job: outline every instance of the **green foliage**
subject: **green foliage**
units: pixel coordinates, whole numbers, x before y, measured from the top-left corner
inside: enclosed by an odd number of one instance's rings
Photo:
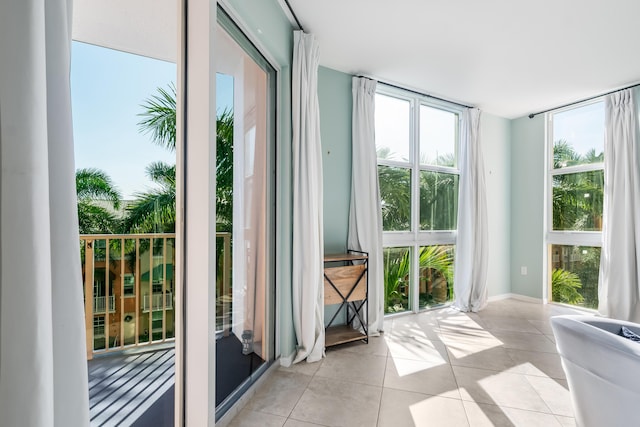
[[[553,193],[552,197],[553,211],[553,229],[558,230],[570,230],[589,231],[601,229],[603,203],[604,197],[604,175],[602,171],[585,172],[566,174],[558,174],[553,176]],[[567,141],[559,140],[554,143],[554,169],[582,164],[598,163],[603,161],[604,153],[597,154],[593,148],[583,156],[579,155]]]
[[[421,248],[419,256],[420,280],[425,282],[426,293],[420,295],[420,307],[441,304],[449,300],[453,295],[453,256],[451,247],[443,246],[427,246]]]
[[[216,207],[217,231],[232,231],[233,207],[233,129],[234,125],[233,118],[233,112],[230,110],[224,110],[217,118],[216,151]]]
[[[385,166],[378,166],[378,174],[381,202],[381,207],[383,223],[383,229],[386,231],[405,231],[410,229],[411,217],[411,174],[409,169]]]
[[[79,228],[80,234],[113,233],[118,233],[121,223],[114,213],[120,206],[121,196],[108,175],[102,170],[91,168],[85,168],[76,170],[76,188],[78,203],[77,207],[78,211]]]
[[[146,167],[146,172],[149,177],[159,187],[150,191],[137,193],[134,201],[127,209],[127,216],[124,222],[126,233],[175,232],[176,210],[176,166],[160,162],[155,162]],[[216,203],[218,231],[232,231],[233,203],[233,112],[225,109],[217,118],[217,128],[216,143],[217,147],[216,182]],[[138,124],[141,131],[151,136],[153,142],[174,152],[176,145],[176,92],[174,84],[170,84],[168,90],[157,88],[158,93],[147,99],[141,106],[146,110],[139,115],[143,118]]]
[[[553,301],[558,302],[572,304],[579,304],[583,303],[584,299],[582,295],[577,291],[583,286],[578,275],[572,272],[559,268],[552,271],[552,297]]]
[[[408,294],[410,277],[411,251],[407,248],[386,248],[384,254],[385,313],[389,313],[408,310]],[[449,246],[428,246],[420,248],[419,256],[420,280],[443,283],[447,286],[446,293],[446,298],[450,298],[453,294],[453,257]],[[438,304],[443,302],[434,296],[433,290],[421,296],[424,301],[424,305]]]
[[[175,184],[176,172],[175,165],[171,165],[161,162],[155,162],[148,165],[146,169],[146,174],[154,183],[158,184],[158,188],[145,192],[136,193],[134,202],[127,207],[127,214],[124,221],[126,233],[170,233],[175,232],[176,211],[175,207],[176,197],[176,188]]]
[[[458,184],[459,179],[457,174],[427,171],[420,171],[420,230],[455,230],[457,226]]]
[[[455,230],[457,225],[458,174],[427,171],[420,171],[419,186],[420,230]],[[381,207],[384,231],[409,231],[411,226],[411,169],[407,168],[378,165],[378,174],[381,202]],[[438,165],[451,167],[455,166],[455,158],[453,154],[442,154],[435,160]],[[397,156],[387,147],[379,148],[376,156],[380,159],[393,159]]]
[[[384,250],[384,273],[385,295],[385,313],[391,313],[401,311],[408,309],[408,295],[409,283],[410,261],[410,250],[402,248],[389,248]]]
[[[157,87],[157,94],[153,95],[140,106],[145,110],[138,115],[143,118],[138,124],[140,131],[151,136],[153,142],[172,151],[175,151],[176,145],[176,89],[174,84],[170,83],[167,89]]]

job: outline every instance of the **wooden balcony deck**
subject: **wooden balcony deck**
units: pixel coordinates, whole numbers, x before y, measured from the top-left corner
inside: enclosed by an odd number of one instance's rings
[[[152,349],[148,348],[143,352],[134,350],[126,352],[96,357],[88,362],[89,378],[90,412],[91,426],[174,426],[174,376],[175,352],[173,346],[163,345]]]

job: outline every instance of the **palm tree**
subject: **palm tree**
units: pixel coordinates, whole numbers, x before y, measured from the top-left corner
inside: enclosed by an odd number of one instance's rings
[[[158,184],[158,188],[145,192],[137,192],[135,201],[127,207],[127,217],[125,221],[125,230],[129,233],[174,232],[176,214],[176,167],[162,162],[155,162],[146,167],[146,173],[153,182]],[[218,231],[230,231],[232,222],[233,166],[233,113],[225,109],[217,118],[217,130],[216,143],[217,147],[216,184],[217,213]],[[152,142],[173,152],[176,148],[176,90],[174,84],[169,84],[168,89],[158,88],[158,93],[153,95],[142,104],[143,112],[138,115],[142,118],[138,125],[141,132],[150,135]]]
[[[453,296],[453,258],[450,247],[446,246],[435,245],[420,247],[419,256],[420,280],[425,280],[427,284],[427,293],[420,295],[421,305],[441,304]],[[384,257],[385,313],[407,310],[408,297],[411,251],[407,248],[385,248]],[[440,294],[439,290],[444,291],[444,300]],[[439,289],[444,285],[446,289]]]
[[[553,228],[559,230],[592,230],[600,228],[603,200],[604,176],[602,171],[591,171],[578,173],[559,174],[553,175]],[[575,151],[571,144],[564,140],[559,140],[554,143],[554,169],[581,164],[599,163],[603,161],[603,153],[598,154],[592,148],[583,157]]]
[[[138,115],[143,118],[138,124],[140,131],[146,134],[150,134],[152,141],[158,145],[166,148],[172,152],[176,149],[176,89],[174,83],[169,83],[168,90],[160,87],[157,88],[158,93],[147,99],[142,105],[144,111]]]
[[[153,162],[146,167],[146,173],[153,183],[158,184],[158,188],[143,192],[136,193],[134,202],[127,207],[127,215],[124,222],[124,226],[128,233],[171,233],[175,231],[176,212],[175,208],[176,192],[176,167],[163,162]]]
[[[552,301],[573,304],[579,304],[584,302],[584,297],[577,291],[583,287],[578,274],[559,268],[553,270],[552,275]]]
[[[216,153],[216,209],[217,231],[232,231],[233,207],[233,164],[234,160],[233,153],[233,130],[234,124],[232,111],[225,109],[217,118]]]
[[[76,170],[76,185],[79,228],[80,234],[117,233],[120,228],[120,221],[115,214],[115,210],[119,209],[121,200],[121,195],[114,185],[110,177],[103,171],[93,168],[85,168]]]

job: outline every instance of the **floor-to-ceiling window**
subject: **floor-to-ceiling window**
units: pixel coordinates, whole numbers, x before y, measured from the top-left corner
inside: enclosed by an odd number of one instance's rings
[[[453,300],[453,270],[457,216],[459,171],[457,159],[460,121],[460,109],[446,103],[436,102],[432,99],[380,85],[375,100],[375,131],[383,225],[385,301],[385,314],[440,306]]]
[[[246,388],[252,384],[274,358],[274,240],[274,225],[275,90],[276,72],[266,59],[223,11],[219,9],[216,33],[216,99],[217,121],[216,156],[216,261],[217,269],[216,292],[216,397],[217,416],[222,415]]]
[[[600,258],[604,187],[604,102],[600,99],[561,110],[548,115],[547,133],[547,242],[548,300],[577,305],[589,308],[598,308],[598,278]]]

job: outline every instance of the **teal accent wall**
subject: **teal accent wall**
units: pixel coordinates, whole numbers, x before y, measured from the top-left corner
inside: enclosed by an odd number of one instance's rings
[[[325,253],[342,253],[346,251],[347,245],[348,222],[351,187],[352,90],[351,75],[323,67],[319,67],[318,78],[318,90],[323,158],[324,223],[324,237]]]
[[[291,173],[292,169],[291,74],[293,35],[293,28],[276,0],[229,0],[225,2],[230,5],[234,14],[240,19],[239,24],[244,31],[249,33],[251,39],[256,40],[259,48],[266,50],[265,54],[276,62],[273,66],[279,67],[278,97],[277,101],[278,135],[276,150],[277,175],[276,190],[276,238],[277,242],[276,255],[276,298],[277,304],[276,323],[279,339],[279,354],[286,357],[291,355],[296,347],[296,342],[292,314],[292,180]]]
[[[487,287],[489,296],[503,295],[511,292],[510,277],[510,244],[511,196],[510,192],[511,186],[510,178],[511,174],[511,121],[506,119],[483,112],[481,116],[481,139],[485,168],[485,179],[487,192],[488,234],[489,243],[488,257]]]
[[[537,298],[542,298],[543,285],[544,239],[544,172],[545,130],[544,115],[539,115],[532,119],[525,117],[513,120],[511,127],[511,224],[510,230],[511,238],[511,293]],[[523,266],[527,267],[527,275],[522,275],[520,270]]]

